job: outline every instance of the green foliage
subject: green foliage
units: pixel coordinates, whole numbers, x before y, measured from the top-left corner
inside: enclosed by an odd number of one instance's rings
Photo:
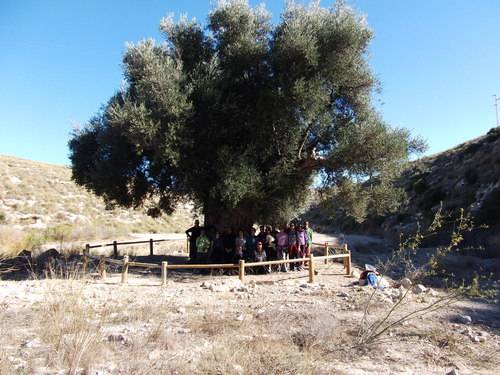
[[[358,194],[375,197],[353,207],[353,214],[361,219],[367,207],[375,201],[389,203],[391,182],[404,166],[410,152],[422,150],[425,144],[419,139],[412,139],[407,130],[390,128],[379,116],[369,101],[376,82],[365,58],[372,35],[363,18],[341,2],[331,9],[322,8],[315,3],[307,7],[290,2],[277,25],[271,24],[269,15],[263,7],[252,8],[243,0],[219,2],[208,16],[206,31],[199,23],[182,18],[178,23],[171,18],[162,19],[160,28],[166,38],[167,44],[158,44],[151,40],[129,45],[124,57],[126,85],[84,129],[75,133],[70,142],[73,177],[75,181],[102,196],[112,205],[135,206],[153,202],[150,213],[170,212],[180,198],[189,197],[204,208],[206,221],[217,222],[230,213],[248,223],[290,215],[302,206],[308,186],[320,172],[327,186],[335,186],[346,178],[369,181]]]

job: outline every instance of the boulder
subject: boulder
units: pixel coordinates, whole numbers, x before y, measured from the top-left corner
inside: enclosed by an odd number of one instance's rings
[[[424,293],[427,291],[427,288],[421,284],[417,284],[413,289],[413,291],[415,294],[419,294]]]
[[[400,281],[400,285],[406,289],[410,289],[412,285],[412,281],[408,278],[404,278]]]
[[[471,324],[472,322],[472,318],[468,315],[457,315],[456,320],[458,322],[462,324]]]

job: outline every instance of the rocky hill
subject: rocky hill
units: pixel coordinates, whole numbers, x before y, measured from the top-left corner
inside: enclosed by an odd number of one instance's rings
[[[125,236],[131,232],[180,232],[191,224],[194,213],[191,203],[180,206],[174,215],[154,219],[145,215],[144,210],[123,209],[119,208],[107,209],[102,200],[74,183],[71,179],[71,170],[67,167],[26,160],[14,157],[0,155],[0,247],[7,248],[34,247],[41,242],[55,240],[64,237],[68,240],[86,239],[85,240],[109,238],[115,236]]]
[[[489,252],[493,251],[500,255],[500,237],[499,233],[500,221],[500,128],[493,128],[485,135],[464,143],[444,152],[423,158],[414,162],[403,174],[398,184],[404,188],[408,195],[408,203],[396,213],[383,218],[372,218],[365,224],[365,228],[375,229],[375,225],[384,232],[390,231],[394,234],[414,230],[417,222],[425,225],[431,222],[436,212],[441,206],[444,213],[457,216],[461,208],[473,217],[475,223],[487,225],[488,229],[478,230],[469,240],[487,248]]]

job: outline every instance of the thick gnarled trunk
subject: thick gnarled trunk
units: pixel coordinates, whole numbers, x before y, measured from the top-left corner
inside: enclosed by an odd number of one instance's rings
[[[205,227],[215,227],[218,231],[223,231],[227,228],[230,228],[234,230],[238,230],[240,229],[247,230],[254,222],[253,218],[249,217],[248,212],[239,208],[230,209],[219,206],[221,205],[207,204],[204,209],[204,223]]]

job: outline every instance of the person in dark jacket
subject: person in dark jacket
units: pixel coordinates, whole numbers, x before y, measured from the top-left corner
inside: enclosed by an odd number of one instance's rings
[[[196,241],[199,236],[200,236],[202,227],[200,227],[198,218],[194,221],[194,226],[186,230],[185,233],[189,240],[189,259],[192,264],[196,261],[197,250],[196,245]]]

